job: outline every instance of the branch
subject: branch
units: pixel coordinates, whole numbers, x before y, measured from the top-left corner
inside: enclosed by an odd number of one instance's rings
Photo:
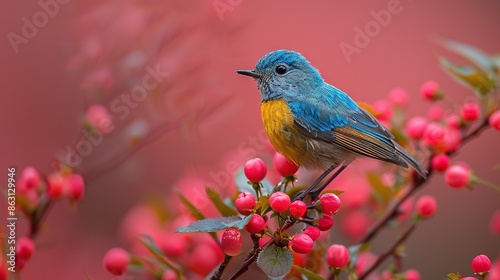
[[[223,273],[229,262],[232,258],[232,256],[226,255],[225,256],[224,261],[221,263],[218,269],[210,279],[213,280],[217,280],[221,278]]]

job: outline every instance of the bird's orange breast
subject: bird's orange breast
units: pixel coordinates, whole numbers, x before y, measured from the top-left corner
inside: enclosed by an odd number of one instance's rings
[[[276,150],[284,155],[290,160],[294,161],[296,164],[301,165],[301,156],[303,156],[302,152],[306,149],[306,141],[300,136],[302,135],[295,125],[294,121],[294,117],[292,113],[284,100],[280,99],[264,101],[261,106],[261,114],[265,130],[272,144]]]

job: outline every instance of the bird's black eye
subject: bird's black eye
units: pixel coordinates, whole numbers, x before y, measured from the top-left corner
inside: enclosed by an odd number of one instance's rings
[[[284,65],[278,65],[275,69],[276,73],[282,75],[286,73],[287,71],[287,67]]]

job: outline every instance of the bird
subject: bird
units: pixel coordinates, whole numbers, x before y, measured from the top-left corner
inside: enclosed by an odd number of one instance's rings
[[[325,82],[318,70],[310,64],[306,58],[296,51],[282,49],[269,52],[259,59],[253,70],[237,70],[236,73],[254,78],[257,84],[261,97],[261,116],[265,130],[271,143],[278,152],[297,165],[309,169],[324,170],[323,174],[308,188],[309,192],[324,178],[334,170],[338,170],[329,178],[328,183],[332,180],[357,158],[367,157],[394,164],[407,168],[411,167],[421,176],[425,179],[427,172],[423,165],[394,140],[395,138],[386,127],[367,111],[359,106],[350,96],[341,90]]]

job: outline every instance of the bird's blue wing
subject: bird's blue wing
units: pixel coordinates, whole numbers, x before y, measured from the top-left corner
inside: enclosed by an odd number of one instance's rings
[[[295,118],[295,122],[302,132],[313,138],[322,140],[342,147],[355,153],[385,161],[395,163],[405,167],[409,166],[398,155],[397,150],[393,141],[394,137],[387,129],[370,114],[361,108],[346,94],[340,90],[330,85],[326,84],[312,92],[302,94],[286,100]]]

